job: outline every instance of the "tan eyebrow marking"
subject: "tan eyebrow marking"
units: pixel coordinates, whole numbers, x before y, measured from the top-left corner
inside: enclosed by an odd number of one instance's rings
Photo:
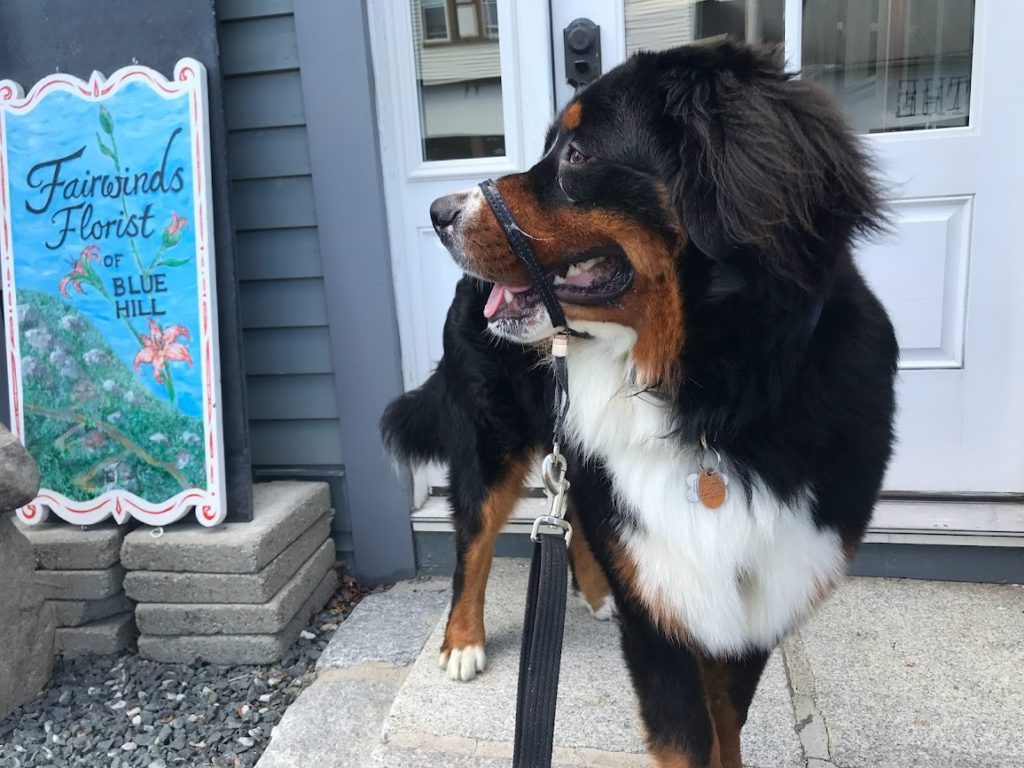
[[[580,124],[582,116],[582,105],[580,101],[575,101],[568,106],[562,116],[561,125],[564,130],[568,131],[572,131],[578,128]]]

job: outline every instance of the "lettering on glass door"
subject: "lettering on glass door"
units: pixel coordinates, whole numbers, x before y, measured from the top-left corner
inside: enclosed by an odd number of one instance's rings
[[[840,3],[833,0],[807,0],[803,7],[802,76],[832,91],[858,132],[871,133],[968,126],[972,75],[974,0],[860,0]]]

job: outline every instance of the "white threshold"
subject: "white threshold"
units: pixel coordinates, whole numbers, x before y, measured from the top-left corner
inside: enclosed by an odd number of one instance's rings
[[[914,501],[898,500],[882,500],[878,504],[865,541],[871,543],[1024,547],[1024,504],[1013,502],[942,501],[930,500]],[[412,527],[415,532],[450,532],[454,531],[447,496],[430,496],[422,506],[411,513]],[[547,513],[548,501],[541,497],[523,497],[504,528],[503,533],[529,534],[534,518]]]

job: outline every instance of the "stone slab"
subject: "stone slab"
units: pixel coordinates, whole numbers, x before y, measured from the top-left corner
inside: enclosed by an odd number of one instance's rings
[[[317,670],[354,667],[365,662],[374,662],[403,666],[410,664],[417,658],[440,618],[446,614],[450,596],[450,580],[439,578],[422,578],[399,583],[386,592],[367,595],[341,625],[317,662]]]
[[[330,529],[330,515],[323,514],[259,572],[247,574],[199,573],[186,573],[174,571],[130,571],[125,578],[124,588],[129,597],[141,603],[238,603],[261,604],[270,600],[311,556],[317,550],[327,546],[333,547],[333,541],[328,538]]]
[[[55,620],[58,627],[76,627],[91,622],[110,617],[120,613],[132,612],[134,604],[122,591],[110,597],[97,600],[52,600],[48,601],[54,613]]]
[[[67,656],[79,656],[87,654],[112,654],[123,650],[130,645],[136,634],[133,614],[128,612],[77,627],[64,627],[56,629],[55,642],[57,652]]]
[[[141,632],[150,635],[271,634],[284,629],[333,566],[335,554],[332,547],[322,547],[305,562],[296,573],[272,599],[265,604],[171,603],[140,603],[136,609],[136,619]]]
[[[35,570],[35,581],[42,595],[47,599],[60,600],[98,600],[110,597],[122,592],[125,573],[125,569],[119,564],[104,569],[76,570]]]
[[[52,570],[89,570],[104,569],[119,562],[121,546],[125,535],[125,529],[110,521],[84,528],[61,521],[46,522],[30,526],[18,521],[19,530],[28,538],[33,547],[37,568]]]
[[[203,527],[194,521],[181,521],[167,528],[161,537],[154,538],[148,529],[138,529],[126,535],[121,554],[121,561],[130,571],[145,570],[214,573],[254,573],[262,569],[330,508],[329,486],[325,483],[282,481],[256,484],[253,490],[254,509],[252,521],[243,523],[226,523],[210,528]]]
[[[892,768],[908,766],[940,766],[944,768],[1006,768],[1020,766],[1024,715],[1024,587],[885,579],[853,579],[841,589],[799,633],[813,674],[817,704],[827,725],[832,763],[847,768]]]
[[[191,663],[198,660],[224,665],[247,664],[267,664],[276,662],[295,641],[310,619],[326,603],[337,587],[337,575],[332,568],[283,631],[272,634],[204,635],[189,635],[169,636],[144,634],[139,636],[138,649],[140,656],[151,660],[170,663]]]
[[[34,558],[30,543],[15,527],[8,513],[0,511],[0,578],[4,587],[0,590],[0,722],[4,719],[12,710],[35,697],[49,681],[53,666],[54,624],[53,613],[34,582]]]
[[[488,669],[469,684],[449,681],[438,666],[438,653],[444,630],[443,616],[407,675],[384,727],[385,738],[400,745],[427,739],[461,739],[503,750],[510,749],[513,737],[518,661],[528,568],[527,560],[496,559],[488,589],[486,615],[488,634]],[[564,751],[562,759],[590,752],[615,753],[642,764],[646,759],[634,694],[619,648],[618,630],[614,622],[598,622],[576,601],[570,600],[567,615],[555,734],[555,745]],[[758,768],[796,768],[804,766],[783,666],[777,653],[768,665],[744,731],[744,749],[748,765]]]
[[[380,741],[380,727],[398,687],[398,681],[391,679],[352,679],[333,670],[323,674],[293,702],[271,734],[270,742],[257,764],[258,768],[362,768],[371,751]]]

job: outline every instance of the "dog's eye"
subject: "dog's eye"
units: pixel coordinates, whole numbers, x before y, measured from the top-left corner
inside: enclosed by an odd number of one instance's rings
[[[568,163],[573,164],[582,164],[588,159],[584,154],[574,147],[570,147],[570,149],[567,158]]]

